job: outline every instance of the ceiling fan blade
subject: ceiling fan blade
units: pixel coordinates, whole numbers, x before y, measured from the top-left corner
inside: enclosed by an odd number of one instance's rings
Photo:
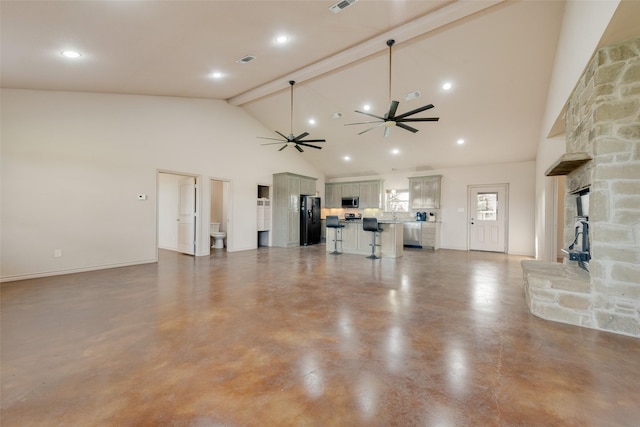
[[[303,152],[304,150],[297,144],[293,146],[300,152]]]
[[[302,140],[296,141],[299,143],[319,142],[326,142],[326,140],[324,139],[315,139],[311,140]]]
[[[261,136],[258,137],[256,138],[263,139],[278,141],[282,141],[283,140],[274,138],[266,137],[259,137]]]
[[[396,126],[402,128],[411,132],[414,133],[419,132],[417,131],[419,130],[404,124],[396,122]]]
[[[351,123],[343,124],[346,126],[354,125],[369,124],[374,123],[378,123],[381,121],[370,121],[366,122]]]
[[[396,117],[396,119],[401,119],[412,115],[426,110],[430,109],[434,107],[432,104],[429,104],[402,114]]]
[[[294,138],[293,137],[293,141],[298,141],[303,138],[309,135],[308,131],[303,133]]]
[[[279,142],[267,143],[260,144],[263,145],[276,145],[281,144],[284,142],[282,141]]]
[[[376,118],[380,120],[385,120],[385,118],[369,113],[356,110],[354,111],[357,113],[363,114],[365,115]]]
[[[384,136],[385,138],[389,136],[390,132],[390,127],[385,127],[384,132]]]
[[[399,102],[397,101],[392,101],[388,112],[385,116],[386,119],[389,120],[393,120],[395,116],[395,114],[399,105]]]
[[[277,151],[281,151],[285,149],[288,145],[289,144],[285,144]]]
[[[396,122],[422,122],[433,121],[437,121],[440,119],[437,117],[433,117],[435,118],[408,118],[400,119],[396,118]]]
[[[298,144],[307,147],[309,147],[317,149],[322,149],[322,147],[306,143],[306,142],[299,141]]]
[[[384,125],[385,123],[386,122],[381,122],[381,123],[377,125],[367,129],[357,134],[360,135],[361,135],[374,129]]]
[[[282,133],[278,131],[274,131],[279,135],[282,136],[284,139],[288,141],[288,137]]]

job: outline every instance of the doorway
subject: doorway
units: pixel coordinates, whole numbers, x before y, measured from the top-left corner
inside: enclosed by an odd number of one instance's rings
[[[197,241],[196,236],[198,212],[197,176],[191,175],[159,171],[157,176],[158,186],[158,248],[175,251],[195,256]]]
[[[470,250],[497,252],[507,253],[508,191],[508,184],[494,184],[496,185],[476,186],[469,186],[468,194],[469,230],[468,237]]]
[[[210,248],[211,252],[218,251],[227,251],[230,239],[230,216],[228,210],[229,204],[229,181],[214,179],[210,179],[210,218],[209,222]],[[218,227],[218,234],[217,240],[212,235],[213,231],[211,227]]]

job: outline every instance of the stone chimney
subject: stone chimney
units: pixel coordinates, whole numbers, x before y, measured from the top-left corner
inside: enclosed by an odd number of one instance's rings
[[[575,239],[574,225],[576,220],[576,192],[588,188],[590,201],[589,212],[589,235],[591,246],[591,259],[588,265],[588,272],[580,268],[575,261],[565,260],[564,265],[531,261],[523,261],[527,302],[533,314],[547,319],[640,337],[640,36],[622,43],[601,48],[594,56],[577,85],[568,104],[566,119],[566,154],[547,171],[548,175],[567,174],[564,227],[564,248]]]

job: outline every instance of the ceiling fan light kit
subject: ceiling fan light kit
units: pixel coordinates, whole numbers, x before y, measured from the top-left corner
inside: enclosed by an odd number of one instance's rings
[[[293,145],[300,153],[304,152],[301,146],[313,148],[317,149],[321,149],[322,147],[310,144],[311,143],[325,142],[325,139],[320,139],[304,140],[304,138],[310,134],[308,132],[304,132],[297,136],[294,136],[293,131],[293,86],[295,85],[295,81],[291,80],[289,82],[291,90],[290,95],[291,99],[290,106],[290,132],[288,136],[278,131],[274,131],[284,139],[264,137],[257,137],[263,139],[278,141],[279,142],[261,144],[264,145],[269,145],[284,144],[278,151],[284,150],[289,145]]]
[[[388,111],[382,116],[356,110],[354,112],[378,119],[374,121],[351,123],[345,124],[345,126],[351,125],[370,124],[374,124],[373,126],[357,134],[360,135],[380,127],[384,127],[384,137],[388,137],[390,133],[390,128],[396,126],[414,133],[418,132],[417,128],[404,124],[408,122],[417,122],[438,121],[439,117],[423,118],[410,118],[410,116],[429,109],[434,108],[433,104],[426,105],[396,116],[399,102],[391,99],[392,54],[392,50],[395,40],[389,39],[386,43],[389,48],[389,80],[388,89],[390,106]],[[420,95],[419,91],[411,92],[416,97]]]

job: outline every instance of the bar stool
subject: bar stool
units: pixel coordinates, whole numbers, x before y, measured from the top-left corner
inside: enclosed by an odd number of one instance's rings
[[[338,239],[338,229],[344,228],[344,225],[339,223],[339,218],[336,214],[336,216],[326,216],[326,228],[334,228],[334,251],[329,253],[334,255],[342,253],[337,251],[337,243],[338,241],[342,242],[342,239]]]
[[[379,227],[378,219],[374,217],[364,217],[363,220],[363,230],[372,232],[372,241],[371,245],[372,249],[371,255],[366,258],[373,259],[379,259],[379,257],[375,255],[375,246],[380,246],[375,244],[376,238],[376,234],[383,231],[383,229]]]

